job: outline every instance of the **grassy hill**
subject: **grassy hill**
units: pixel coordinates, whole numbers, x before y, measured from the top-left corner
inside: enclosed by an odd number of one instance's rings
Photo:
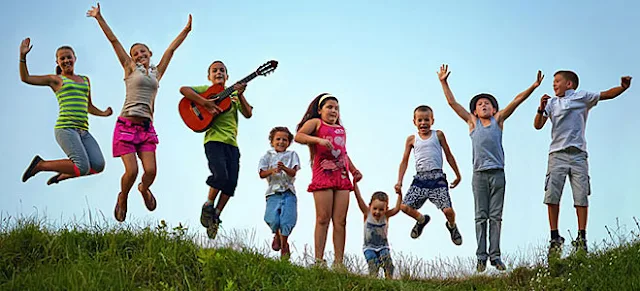
[[[377,290],[640,290],[640,236],[635,231],[585,255],[577,254],[547,263],[518,267],[507,273],[498,275],[479,275],[445,278],[414,278],[409,270],[402,271],[399,280],[373,279],[347,270],[335,271],[268,258],[255,248],[230,244],[226,247],[208,248],[197,242],[197,237],[181,226],[172,228],[163,223],[155,227],[89,226],[73,225],[49,227],[43,222],[32,219],[3,218],[0,222],[0,290]]]

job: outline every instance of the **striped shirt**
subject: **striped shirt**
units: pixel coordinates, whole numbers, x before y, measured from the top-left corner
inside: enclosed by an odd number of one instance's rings
[[[63,128],[76,128],[88,130],[88,98],[90,89],[87,77],[81,76],[84,82],[77,82],[67,77],[60,75],[63,83],[60,89],[56,93],[59,106],[59,115],[54,128],[58,129]]]

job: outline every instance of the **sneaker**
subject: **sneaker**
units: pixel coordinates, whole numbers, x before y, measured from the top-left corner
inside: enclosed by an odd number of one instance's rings
[[[565,240],[563,237],[559,236],[558,238],[552,239],[550,241],[549,250],[549,254],[550,256],[555,254],[556,255],[560,255],[562,252],[562,248],[565,241]]]
[[[490,261],[491,265],[495,267],[497,270],[501,271],[505,271],[506,269],[506,265],[502,262],[500,258],[498,258]]]
[[[445,225],[448,230],[449,230],[451,237],[452,242],[457,245],[461,245],[462,243],[462,237],[457,227],[457,223],[453,228],[449,228],[449,223],[445,221]]]
[[[476,266],[477,272],[483,273],[486,269],[487,260],[485,259],[479,259],[477,260],[477,264]]]
[[[574,252],[583,251],[586,253],[588,251],[587,248],[587,240],[581,237],[579,237],[575,239],[577,240],[572,241],[572,245],[574,248]]]
[[[327,264],[326,260],[322,259],[320,259],[316,258],[314,264],[311,266],[317,268],[322,268],[326,269],[327,268]]]
[[[424,222],[422,223],[416,222],[416,223],[411,232],[411,237],[414,239],[418,238],[421,234],[424,228],[430,220],[430,216],[425,214],[424,217]]]
[[[213,220],[212,220],[207,228],[207,234],[210,239],[214,239],[216,238],[219,227],[219,225],[221,222],[221,221],[216,215]]]
[[[210,223],[215,215],[216,212],[214,206],[213,208],[213,204],[209,204],[208,202],[205,202],[202,207],[202,209],[200,219],[201,224],[203,227],[208,228]]]

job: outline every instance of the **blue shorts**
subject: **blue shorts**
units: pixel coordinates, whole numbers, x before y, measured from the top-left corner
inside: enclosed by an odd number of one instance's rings
[[[389,248],[384,248],[384,249],[377,251],[369,249],[363,251],[367,262],[369,270],[369,275],[373,276],[377,276],[379,268],[382,267],[387,277],[391,277],[395,268],[391,259],[390,252]]]
[[[266,206],[264,219],[271,229],[273,234],[274,233],[279,230],[282,236],[289,236],[296,224],[297,220],[297,197],[289,189],[288,191],[275,193],[266,197]]]
[[[432,171],[419,172],[415,175],[411,185],[403,200],[403,204],[417,210],[421,208],[428,199],[439,209],[451,208],[452,205],[448,190],[448,184],[446,176],[441,169],[431,170]]]

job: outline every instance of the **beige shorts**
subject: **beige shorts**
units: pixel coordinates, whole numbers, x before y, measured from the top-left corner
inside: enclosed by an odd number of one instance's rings
[[[591,193],[590,184],[590,178],[588,172],[588,153],[574,147],[571,147],[566,149],[548,154],[548,167],[545,182],[545,191],[544,204],[559,204],[566,179],[568,175],[573,195],[574,206],[588,206],[588,197]]]

